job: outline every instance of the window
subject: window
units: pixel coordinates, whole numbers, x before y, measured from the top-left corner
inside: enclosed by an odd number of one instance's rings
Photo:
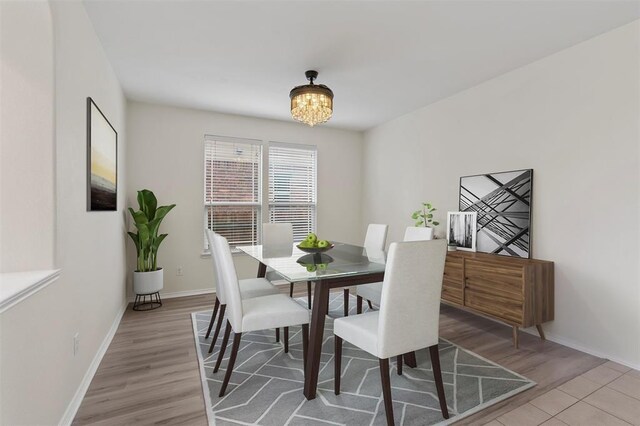
[[[316,222],[316,185],[317,151],[315,146],[311,146],[270,142],[268,146],[268,155],[262,156],[263,141],[214,136],[205,136],[204,151],[204,225],[227,238],[231,246],[260,244],[261,222],[292,222],[295,242],[303,240],[309,232],[315,232]],[[263,207],[262,193],[263,182],[268,182],[264,187],[265,192],[268,185],[268,200]],[[206,236],[203,236],[205,250],[209,250]],[[263,174],[263,166],[267,169],[268,173]]]
[[[290,145],[270,143],[269,148],[268,162],[269,180],[269,222],[289,222],[293,224],[294,238],[296,242],[304,239],[308,233],[315,231],[317,194],[316,187],[317,150],[314,146]]]
[[[205,226],[227,238],[231,246],[258,244],[260,231],[261,215],[261,201],[262,147],[260,141],[215,137],[207,137],[205,141],[204,166],[205,171],[204,194]],[[205,250],[208,245],[205,238]]]

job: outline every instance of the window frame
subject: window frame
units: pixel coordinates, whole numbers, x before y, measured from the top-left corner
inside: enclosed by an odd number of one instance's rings
[[[308,144],[282,143],[284,142],[269,141],[267,145],[266,165],[267,175],[267,190],[266,211],[267,221],[271,223],[271,208],[279,206],[288,207],[312,207],[312,223],[310,228],[310,232],[316,232],[317,226],[318,182],[318,151],[316,145]],[[293,149],[303,151],[311,151],[315,153],[313,160],[313,181],[315,188],[313,188],[313,202],[272,202],[270,193],[271,181],[271,147],[276,148]]]
[[[203,229],[209,229],[208,224],[208,213],[210,207],[223,206],[227,206],[231,207],[238,206],[251,206],[257,208],[257,219],[256,230],[257,240],[259,244],[261,236],[263,217],[263,209],[264,159],[264,144],[262,140],[205,134],[203,142],[203,151],[202,155],[203,167],[203,184],[202,188],[203,192],[202,196],[203,204]],[[207,158],[207,145],[212,142],[219,142],[250,145],[259,147],[257,202],[245,202],[211,201],[207,202],[206,198],[207,184],[207,168],[206,164]],[[208,254],[210,250],[206,235],[204,235],[203,242],[203,253]]]
[[[256,226],[257,238],[257,244],[261,244],[262,234],[262,223],[270,222],[270,209],[272,205],[297,206],[313,206],[313,228],[312,232],[316,232],[317,226],[318,196],[318,152],[317,145],[313,144],[290,143],[267,140],[234,137],[205,134],[202,147],[203,180],[202,184],[203,216],[203,229],[208,229],[208,212],[210,207],[221,206],[252,206],[257,208],[258,222]],[[215,141],[240,144],[255,145],[260,146],[260,160],[258,166],[258,202],[206,202],[207,181],[206,152],[208,143]],[[307,203],[271,203],[268,196],[263,198],[264,193],[269,194],[269,185],[270,181],[269,172],[269,150],[271,146],[296,149],[315,151],[314,166],[314,182],[315,186],[314,195],[315,201]],[[211,255],[206,235],[203,235],[203,256]],[[234,253],[240,252],[235,247],[231,247]]]

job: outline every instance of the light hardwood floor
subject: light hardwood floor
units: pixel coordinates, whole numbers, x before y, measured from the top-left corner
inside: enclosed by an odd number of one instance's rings
[[[149,312],[134,312],[130,308],[125,314],[114,338],[104,357],[74,420],[74,424],[185,424],[202,425],[207,424],[190,314],[197,311],[211,309],[214,298],[213,294],[165,300],[163,308]],[[547,341],[543,342],[536,336],[522,333],[519,350],[512,347],[510,327],[443,305],[440,327],[442,337],[519,373],[537,382],[537,386],[459,422],[459,424],[484,424],[499,417],[605,362],[605,360]],[[306,297],[306,285],[296,285],[296,296]],[[282,293],[288,293],[288,286],[282,286]]]

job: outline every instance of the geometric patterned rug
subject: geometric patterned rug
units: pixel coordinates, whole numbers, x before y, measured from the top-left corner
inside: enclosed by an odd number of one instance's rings
[[[193,313],[192,318],[209,425],[285,425],[289,426],[340,425],[385,425],[386,421],[377,359],[345,341],[343,346],[341,395],[337,396],[333,393],[333,317],[342,317],[342,293],[331,293],[330,312],[326,321],[317,398],[308,402],[303,395],[302,345],[299,327],[290,327],[289,354],[284,354],[282,343],[275,343],[274,330],[243,334],[233,373],[225,397],[218,397],[228,358],[223,361],[220,370],[214,375],[213,370],[222,336],[212,354],[207,353],[211,338],[204,339],[212,311]],[[420,425],[447,424],[454,422],[534,386],[534,382],[441,338],[439,345],[441,366],[447,402],[451,418],[445,421],[441,415],[428,350],[416,351],[418,368],[404,367],[402,376],[397,375],[395,362],[390,360],[392,393],[395,421],[398,425]],[[355,296],[350,304],[355,315]],[[306,297],[297,302],[306,307]],[[226,356],[230,353],[231,337]]]

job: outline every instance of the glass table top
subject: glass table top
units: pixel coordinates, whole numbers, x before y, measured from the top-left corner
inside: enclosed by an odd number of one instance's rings
[[[236,248],[269,267],[289,282],[309,281],[384,272],[386,256],[385,252],[368,250],[360,246],[334,242],[334,247],[323,253],[310,254],[302,251],[295,246],[275,247],[258,245],[254,246],[239,246]]]

